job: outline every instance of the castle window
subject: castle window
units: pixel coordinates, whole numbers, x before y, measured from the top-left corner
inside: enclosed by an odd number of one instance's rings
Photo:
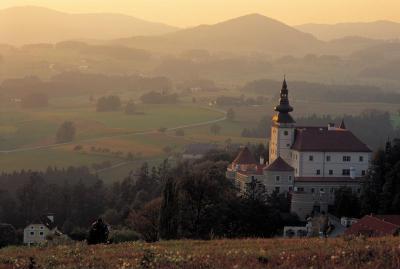
[[[42,232],[40,232],[40,235],[43,236],[45,234]]]
[[[289,190],[290,191],[294,190],[293,189],[290,185]]]
[[[288,179],[290,183],[292,180],[292,176],[289,176]]]
[[[288,136],[289,132],[288,134],[288,131],[284,131],[284,135],[287,136]]]
[[[290,147],[290,144],[287,144],[287,147]]]
[[[297,191],[302,192],[304,192],[304,188],[303,187],[299,187],[298,186]]]
[[[364,160],[363,156],[359,156],[359,162],[363,162]]]
[[[333,170],[329,170],[329,175],[333,175]]]
[[[323,193],[324,192],[324,188],[320,188],[320,192]]]
[[[32,232],[31,230],[30,235],[32,235],[33,237],[34,233],[33,230]]]
[[[366,171],[364,170],[362,170],[362,174],[361,172],[362,176],[364,176],[366,175]]]
[[[342,175],[347,175],[345,176],[350,175],[350,169],[343,169],[342,171]]]
[[[343,156],[343,162],[350,162],[351,161],[351,157],[349,156]]]
[[[320,175],[320,170],[318,170],[320,169],[316,170],[316,174],[319,175]]]
[[[313,161],[314,160],[314,156],[312,155],[309,156],[309,161]]]
[[[336,191],[334,190],[336,189],[332,188],[330,189],[330,193],[334,193]]]
[[[315,193],[315,189],[313,188],[311,188],[311,193]]]
[[[275,191],[278,192],[280,192],[280,187],[275,187]]]
[[[329,162],[331,161],[331,156],[327,155],[329,156],[326,156],[326,161]]]
[[[278,183],[280,180],[280,176],[276,176],[275,178]]]

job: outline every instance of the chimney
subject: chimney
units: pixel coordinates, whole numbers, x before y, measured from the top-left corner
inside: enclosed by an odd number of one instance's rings
[[[47,213],[47,218],[52,222],[54,223],[54,214],[53,213],[49,213],[48,215]]]
[[[328,130],[330,131],[331,130],[335,130],[335,124],[333,123],[328,123]]]
[[[264,157],[262,156],[260,156],[260,165],[264,165]]]

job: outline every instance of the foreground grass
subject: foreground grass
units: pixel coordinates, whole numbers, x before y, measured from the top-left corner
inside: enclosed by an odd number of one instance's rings
[[[291,240],[279,239],[220,240],[210,241],[174,241],[149,244],[136,242],[114,245],[87,246],[83,244],[65,246],[29,248],[25,247],[12,247],[0,250],[0,268],[29,268],[29,258],[33,257],[37,268],[372,268],[400,268],[400,238],[380,238],[378,239],[355,239],[351,240],[337,239],[295,239]]]

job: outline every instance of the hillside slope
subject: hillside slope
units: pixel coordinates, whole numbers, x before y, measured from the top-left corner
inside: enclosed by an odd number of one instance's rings
[[[112,39],[137,35],[150,35],[163,34],[177,30],[177,28],[163,24],[150,22],[132,17],[127,15],[106,13],[92,14],[75,14],[65,13],[41,7],[28,6],[24,7],[17,7],[0,10],[0,43],[6,43],[16,45],[20,45],[30,43],[53,43],[65,40],[74,39]]]
[[[234,240],[192,241],[191,240],[167,241],[149,244],[139,242],[110,245],[87,246],[83,244],[41,248],[12,247],[0,250],[0,268],[29,268],[29,257],[32,257],[36,265],[34,268],[162,268],[166,269],[179,268],[214,268],[218,269],[233,268],[291,268],[367,268],[400,268],[400,237],[390,237],[390,238],[368,239],[353,239],[349,240],[339,239],[256,239]]]
[[[161,51],[177,51],[195,49],[206,49],[212,51],[245,52],[259,52],[275,54],[299,54],[319,49],[324,44],[311,35],[302,32],[280,22],[258,14],[250,14],[212,25],[203,25],[160,36],[144,37],[135,37],[116,40],[115,43],[131,46],[137,48],[143,48]]]
[[[368,38],[373,39],[388,39],[388,40],[400,38],[400,23],[393,22],[389,21],[376,21],[374,22],[346,23],[330,24],[307,24],[296,26],[294,27],[299,30],[313,35],[322,40],[328,40],[337,39],[349,36],[356,36]]]

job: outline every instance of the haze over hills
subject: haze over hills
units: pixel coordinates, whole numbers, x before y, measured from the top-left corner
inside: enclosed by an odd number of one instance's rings
[[[307,24],[296,26],[294,27],[297,29],[304,32],[309,33],[322,40],[330,40],[337,39],[349,36],[356,36],[368,38],[373,39],[400,39],[400,23],[382,20],[382,21],[369,22],[351,23],[325,24]]]
[[[299,54],[317,50],[324,44],[310,34],[307,34],[278,21],[258,14],[250,14],[212,25],[203,25],[188,29],[181,30],[160,36],[134,37],[115,40],[113,43],[139,48],[148,49],[158,51],[174,51],[196,49],[206,49],[212,51],[253,52],[262,52],[268,54]]]
[[[75,14],[65,13],[41,7],[27,6],[23,7],[17,7],[0,10],[0,43],[6,43],[14,45],[19,45],[31,43],[53,43],[65,40],[76,39],[112,39],[137,35],[150,35],[163,34],[177,30],[178,28],[159,23],[150,22],[130,16],[119,14],[104,13],[92,14]]]

